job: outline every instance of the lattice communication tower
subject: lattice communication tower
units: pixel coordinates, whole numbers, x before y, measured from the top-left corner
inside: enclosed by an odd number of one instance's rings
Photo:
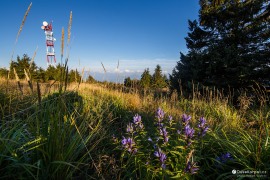
[[[43,23],[43,26],[41,26],[41,29],[43,29],[45,33],[46,45],[46,53],[47,61],[47,65],[52,65],[52,63],[53,61],[55,65],[56,63],[56,61],[54,47],[54,42],[57,40],[53,37],[53,33],[52,29],[53,31],[52,23],[48,24],[45,20]]]

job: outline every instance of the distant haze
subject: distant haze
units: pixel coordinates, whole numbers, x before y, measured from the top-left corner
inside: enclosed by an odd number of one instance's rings
[[[107,81],[112,82],[123,83],[125,78],[130,77],[132,79],[136,79],[140,80],[142,72],[127,72],[123,73],[107,72],[108,73],[100,72],[93,72],[85,71],[84,74],[85,81],[90,74],[95,80],[100,81]],[[167,75],[168,78],[168,73],[163,73],[166,75]]]

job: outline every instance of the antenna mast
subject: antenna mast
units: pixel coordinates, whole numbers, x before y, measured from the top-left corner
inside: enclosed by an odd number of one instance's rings
[[[54,41],[55,41],[57,40],[53,37],[52,24],[53,23],[48,24],[45,20],[43,23],[43,26],[41,26],[41,29],[43,29],[45,33],[46,45],[46,51],[47,61],[47,65],[52,65],[52,62],[53,60],[55,65],[56,63],[56,61],[54,47]]]

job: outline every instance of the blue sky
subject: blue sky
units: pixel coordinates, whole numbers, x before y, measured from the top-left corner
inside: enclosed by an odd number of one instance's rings
[[[164,73],[171,73],[171,71],[179,60],[179,52],[187,52],[185,40],[188,30],[188,19],[194,20],[198,18],[199,3],[195,0],[56,0],[58,1],[48,0],[44,1],[38,0],[0,0],[1,12],[0,21],[2,24],[0,32],[1,39],[0,48],[0,67],[8,67],[17,34],[25,12],[31,1],[32,7],[28,15],[14,51],[14,60],[17,55],[21,56],[25,53],[32,57],[36,48],[38,49],[35,61],[37,65],[46,68],[46,50],[44,33],[40,28],[43,21],[53,21],[53,31],[56,39],[55,48],[57,61],[60,62],[61,30],[64,26],[66,38],[70,11],[72,11],[73,15],[71,34],[71,44],[69,66],[80,70],[84,67],[88,71],[95,74],[102,73],[102,68],[101,63],[102,61],[109,74],[119,73],[122,77],[130,75],[138,77],[145,68],[149,68],[152,72],[156,65],[160,64]],[[120,63],[119,70],[116,70],[118,59]],[[65,53],[67,49],[65,45]]]

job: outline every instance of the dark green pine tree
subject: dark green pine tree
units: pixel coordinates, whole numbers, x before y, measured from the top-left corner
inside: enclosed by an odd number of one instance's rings
[[[190,90],[192,87],[192,83],[206,81],[207,77],[206,74],[207,74],[206,70],[208,69],[209,60],[207,56],[207,50],[205,47],[209,46],[210,41],[209,40],[211,36],[211,32],[207,31],[203,29],[199,26],[197,21],[188,21],[189,25],[189,30],[188,37],[185,38],[187,46],[189,50],[188,54],[180,53],[180,61],[178,61],[176,66],[173,70],[171,76],[170,74],[170,79],[171,87],[174,89],[180,90],[180,85],[184,87],[186,90]]]
[[[185,40],[190,51],[185,55],[181,53],[181,58],[170,77],[174,88],[179,88],[179,79],[186,86],[191,82],[198,82],[204,85],[210,86],[214,86],[225,89],[231,87],[236,89],[249,87],[255,82],[263,84],[269,82],[270,62],[270,27],[269,23],[270,11],[269,0],[251,0],[247,1],[233,0],[201,0],[200,3],[201,8],[199,13],[200,15],[200,26],[196,21],[188,23],[190,32]]]
[[[151,81],[152,77],[150,73],[149,68],[148,68],[146,69],[145,69],[141,76],[140,85],[142,88],[150,88],[151,84]]]
[[[30,74],[28,75],[35,77],[37,76],[37,71],[38,67],[36,66],[35,62],[31,62],[31,58],[27,56],[29,55],[24,54],[23,57],[17,56],[17,60],[15,61],[11,61],[10,68],[10,73],[9,75],[11,79],[14,79],[15,77],[13,68],[15,68],[19,78],[22,79],[26,78],[25,77],[24,69],[28,72],[29,70]]]
[[[127,87],[131,87],[132,85],[132,81],[130,77],[128,77],[124,79],[124,86]]]
[[[154,88],[162,88],[167,87],[166,79],[164,77],[162,73],[162,70],[160,65],[157,65],[154,71],[154,73],[152,77],[151,87],[152,86]]]

